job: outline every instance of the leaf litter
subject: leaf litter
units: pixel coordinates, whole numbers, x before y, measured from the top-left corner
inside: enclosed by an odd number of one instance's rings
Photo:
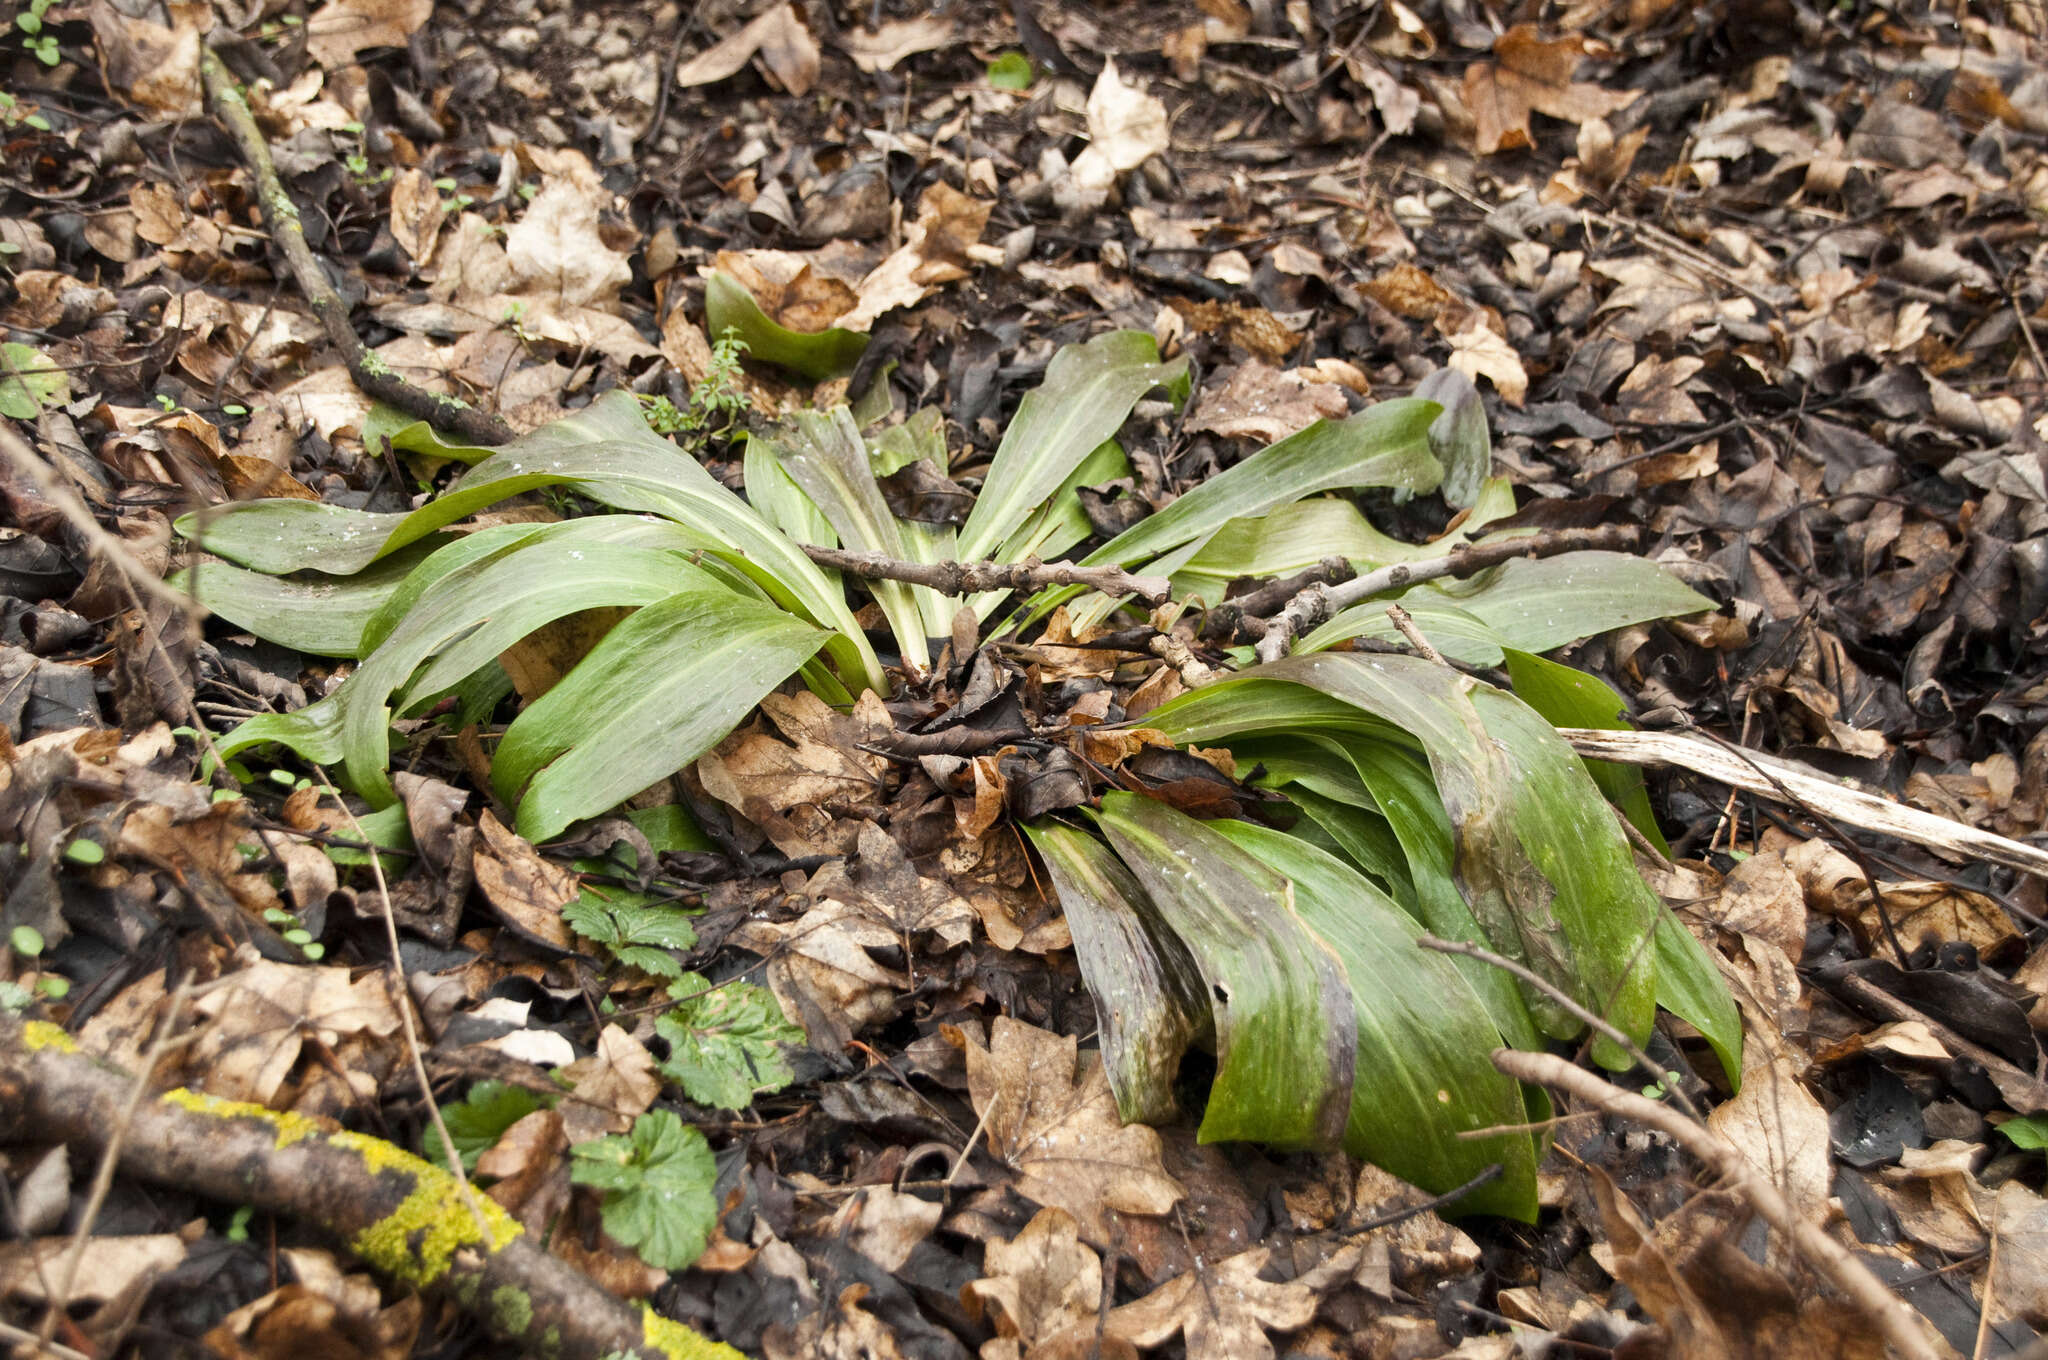
[[[410,748],[390,808],[338,808],[319,777],[272,753],[235,753],[241,798],[209,792],[192,733],[333,694],[375,603],[294,652],[221,621],[179,640],[64,518],[75,499],[153,570],[237,579],[169,534],[176,516],[277,495],[397,517],[456,468],[359,394],[266,250],[253,182],[224,146],[191,141],[203,45],[223,49],[378,363],[537,431],[616,387],[687,406],[730,328],[748,343],[734,384],[762,416],[882,391],[863,428],[941,412],[937,449],[903,485],[950,511],[899,544],[1102,551],[1222,598],[1316,565],[1307,528],[1372,564],[1488,534],[1624,522],[1715,614],[1595,619],[1591,576],[1519,595],[1534,563],[1410,601],[1424,636],[1470,667],[1558,648],[1644,726],[1688,726],[2025,845],[2048,818],[2048,507],[2040,16],[1794,4],[1766,14],[1651,4],[1511,24],[1465,6],[1006,6],[470,7],[336,0],[317,8],[153,19],[25,6],[0,113],[10,168],[0,192],[0,411],[58,481],[8,473],[0,622],[2,998],[134,1069],[163,1024],[186,1032],[154,1077],[433,1145],[399,1018],[411,1006],[458,1156],[576,1267],[758,1354],[1566,1354],[1881,1354],[1874,1324],[1667,1146],[1566,1106],[1529,1229],[1455,1211],[1342,1153],[1194,1143],[1205,1058],[1151,1073],[1150,1127],[1119,1119],[1133,1063],[1079,953],[1156,937],[1067,931],[1072,863],[1029,849],[1018,823],[1141,793],[1180,816],[1298,804],[1356,864],[1378,845],[1397,907],[1405,848],[1334,798],[1394,806],[1395,765],[1336,765],[1278,745],[1221,770],[1125,729],[1199,674],[1114,638],[1093,600],[1016,631],[963,634],[919,597],[930,683],[890,697],[787,687],[645,795],[606,844],[534,845],[490,769],[520,654],[392,713]],[[1710,1106],[1709,1124],[1964,1354],[2018,1354],[2047,1322],[2040,999],[2048,987],[2043,877],[1680,768],[1617,784],[1605,791],[1640,790],[1659,854],[1638,862],[1741,1004],[1747,1061],[1738,1093],[1685,1020],[1661,1020],[1645,1077]],[[104,1305],[73,1328],[96,1354],[175,1335],[238,1354],[283,1355],[339,1328],[365,1356],[413,1353],[419,1306],[282,1220],[284,1281],[222,1214],[190,1241],[133,1225],[197,1220],[203,1200],[117,1178],[70,1301]],[[1250,458],[1447,371],[1473,389],[1492,447],[1455,500],[1412,466],[1351,501],[1289,501]],[[1033,391],[1074,344],[1125,327],[1153,346],[1123,412],[1023,482],[997,453]],[[47,1220],[0,1264],[10,1326],[42,1319]],[[458,532],[557,519],[565,503],[532,486]],[[756,453],[719,441],[704,456],[725,487],[753,482]],[[388,877],[405,985],[392,983],[371,856]],[[1347,648],[1402,646],[1375,611],[1338,627]],[[1200,977],[1170,1024],[1198,1049]],[[294,584],[322,609],[348,574]]]

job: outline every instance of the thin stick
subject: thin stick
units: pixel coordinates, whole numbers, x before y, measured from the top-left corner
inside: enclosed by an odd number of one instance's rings
[[[447,1167],[459,1187],[465,1205],[474,1219],[483,1240],[490,1238],[490,1226],[462,1164],[462,1159],[434,1096],[415,1028],[411,998],[405,983],[400,944],[386,879],[381,866],[381,853],[328,777],[324,767],[314,765],[325,791],[344,815],[359,839],[372,845],[367,857],[378,893],[391,961],[390,978],[395,979],[398,994],[394,999],[402,1025],[409,1059],[421,1087],[422,1097],[447,1157]]]
[[[200,69],[211,109],[237,147],[254,178],[265,224],[289,271],[358,388],[367,395],[480,445],[509,443],[517,433],[502,420],[457,398],[426,391],[394,372],[382,357],[367,349],[353,330],[347,303],[339,295],[307,241],[298,210],[283,187],[266,141],[242,94],[210,46],[201,47]]]
[[[1555,985],[1516,961],[1475,944],[1449,940],[1426,934],[1417,941],[1421,947],[1435,952],[1473,958],[1508,973],[1544,994],[1591,1028],[1613,1042],[1647,1072],[1660,1072],[1659,1065],[1628,1035],[1610,1022],[1585,1007]],[[1690,1117],[1697,1119],[1700,1113],[1677,1084],[1666,1082],[1666,1086],[1676,1104]]]
[[[1033,557],[1017,563],[947,561],[927,564],[892,558],[880,553],[805,545],[805,553],[818,565],[864,579],[883,579],[928,587],[950,597],[996,590],[1030,591],[1047,586],[1079,584],[1113,596],[1134,595],[1150,604],[1160,604],[1170,596],[1170,584],[1165,577],[1138,575],[1113,566],[1084,566],[1066,560],[1046,564]]]
[[[0,1340],[20,1345],[31,1345],[38,1348],[29,1355],[47,1355],[59,1360],[94,1360],[82,1352],[50,1340],[39,1338],[33,1334],[0,1321]]]
[[[55,472],[10,428],[0,424],[0,453],[35,489],[37,493],[50,502],[91,547],[104,554],[111,564],[142,592],[174,608],[191,612],[195,618],[204,617],[207,611],[192,598],[171,588],[138,560],[125,540],[103,528],[82,502],[58,478]]]
[[[1513,559],[1549,557],[1571,551],[1626,548],[1635,542],[1636,532],[1632,526],[1602,526],[1597,528],[1548,531],[1477,546],[1460,546],[1443,557],[1388,565],[1337,585],[1314,584],[1298,593],[1267,624],[1255,647],[1259,662],[1272,662],[1286,655],[1294,640],[1349,607],[1389,590],[1443,577],[1464,578]]]
[[[1396,628],[1420,657],[1437,665],[1449,666],[1449,662],[1424,636],[1409,613],[1398,604],[1389,604],[1386,613]]]
[[[1681,768],[1794,807],[1804,803],[1843,823],[1961,857],[1988,860],[2048,878],[2048,851],[1846,786],[1812,768],[1743,748],[1735,751],[1684,733],[1564,728],[1558,733],[1582,756],[1638,766]]]
[[[1667,1106],[1616,1087],[1596,1075],[1554,1055],[1501,1048],[1490,1055],[1496,1068],[1512,1078],[1562,1091],[1613,1116],[1639,1123],[1668,1136],[1714,1173],[1879,1325],[1893,1348],[1908,1360],[1937,1360],[1917,1315],[1865,1266],[1817,1225],[1800,1218],[1773,1183],[1757,1174],[1741,1150],[1703,1124]]]

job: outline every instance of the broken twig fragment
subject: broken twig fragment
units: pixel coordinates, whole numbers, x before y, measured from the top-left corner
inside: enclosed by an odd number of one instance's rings
[[[861,578],[889,580],[931,588],[944,595],[955,596],[995,590],[1029,591],[1048,586],[1082,585],[1113,596],[1133,595],[1151,605],[1166,601],[1171,590],[1167,578],[1134,574],[1115,566],[1085,566],[1067,561],[1044,563],[1033,557],[1017,563],[947,561],[927,564],[891,558],[879,553],[805,545],[805,551],[815,564]]]

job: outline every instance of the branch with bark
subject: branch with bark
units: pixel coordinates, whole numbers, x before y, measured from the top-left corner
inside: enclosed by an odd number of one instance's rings
[[[927,564],[892,558],[880,553],[805,545],[805,551],[814,563],[858,578],[888,580],[932,588],[943,595],[958,596],[996,590],[1030,591],[1049,586],[1082,585],[1112,596],[1133,595],[1155,606],[1169,598],[1170,585],[1166,577],[1138,575],[1113,566],[1086,566],[1067,561],[1044,563],[1033,557],[1017,563],[947,561]]]
[[[254,178],[265,225],[290,274],[343,361],[356,386],[366,395],[477,444],[494,446],[510,442],[517,433],[502,420],[455,397],[429,392],[396,373],[381,357],[364,346],[352,327],[348,305],[336,290],[306,238],[299,211],[283,187],[265,137],[255,120],[243,95],[211,47],[201,47],[200,69],[210,108],[236,146]]]
[[[619,1299],[524,1235],[519,1223],[486,1200],[473,1216],[451,1174],[383,1140],[329,1127],[324,1122],[176,1088],[140,1102],[124,1122],[122,1112],[133,1077],[83,1054],[58,1026],[0,1015],[0,1140],[61,1141],[97,1155],[121,1127],[118,1166],[128,1176],[311,1222],[336,1236],[369,1265],[407,1285],[447,1297],[512,1346],[574,1360],[635,1353],[644,1360],[744,1360],[740,1352],[640,1306]]]
[[[1381,593],[1444,577],[1462,579],[1517,558],[1541,558],[1582,550],[1621,550],[1634,545],[1637,530],[1629,526],[1602,526],[1598,528],[1553,530],[1482,545],[1456,548],[1442,558],[1388,565],[1338,584],[1315,583],[1295,594],[1279,612],[1262,624],[1248,616],[1241,621],[1240,630],[1255,635],[1257,659],[1263,663],[1282,659],[1296,639],[1346,609]]]

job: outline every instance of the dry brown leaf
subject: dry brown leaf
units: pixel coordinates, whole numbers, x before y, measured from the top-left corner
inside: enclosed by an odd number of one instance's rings
[[[871,820],[859,823],[856,845],[857,858],[850,866],[845,860],[822,867],[805,887],[813,900],[843,902],[904,937],[929,931],[948,950],[969,943],[977,916],[973,907],[943,881],[921,875],[894,839]]]
[[[1257,1248],[1225,1259],[1212,1267],[1197,1266],[1135,1302],[1114,1309],[1105,1319],[1105,1331],[1142,1347],[1159,1346],[1177,1333],[1184,1335],[1188,1360],[1271,1360],[1276,1353],[1267,1331],[1290,1331],[1303,1326],[1313,1318],[1318,1302],[1314,1289],[1298,1281],[1278,1285],[1258,1278],[1271,1253],[1265,1248]]]
[[[564,907],[579,895],[580,888],[573,872],[542,857],[532,844],[508,829],[487,809],[480,818],[481,841],[473,851],[472,863],[476,881],[498,918],[522,938],[565,954],[575,948],[561,914]]]
[[[542,299],[562,307],[610,306],[633,275],[628,254],[606,243],[599,221],[611,198],[588,159],[573,149],[550,150],[527,148],[542,173],[542,186],[519,220],[506,231],[504,249],[513,277],[510,292]]]
[[[1123,1125],[1098,1056],[1091,1053],[1078,1063],[1078,1042],[1001,1016],[994,1023],[987,1049],[954,1028],[943,1031],[966,1055],[971,1103],[986,1125],[988,1150],[1017,1173],[1016,1192],[1041,1204],[1064,1209],[1073,1216],[1087,1240],[1106,1245],[1116,1237],[1112,1214],[1161,1215],[1186,1195],[1184,1188],[1162,1168],[1160,1136],[1146,1125]]]
[[[769,1326],[762,1334],[761,1343],[766,1360],[905,1360],[889,1327],[859,1304],[869,1292],[867,1284],[846,1285],[833,1305],[809,1313],[792,1327],[778,1322]]]
[[[748,919],[733,933],[731,942],[766,957],[765,979],[786,1014],[804,1027],[812,1046],[830,1054],[841,1051],[855,1034],[895,1013],[897,999],[910,989],[910,979],[875,962],[868,949],[901,949],[900,936],[842,903],[826,902],[814,908],[797,921],[784,923]]]
[[[1322,419],[1342,418],[1350,409],[1341,389],[1332,383],[1311,381],[1298,370],[1278,370],[1253,359],[1231,371],[1218,391],[1205,395],[1186,427],[1193,431],[1209,431],[1229,437],[1247,437],[1266,445],[1291,435]]]
[[[1603,118],[1624,108],[1638,97],[1635,92],[1609,91],[1595,84],[1574,82],[1573,75],[1589,44],[1582,36],[1543,40],[1534,25],[1521,24],[1495,39],[1493,61],[1476,63],[1467,68],[1463,90],[1464,101],[1475,123],[1475,150],[1482,155],[1534,145],[1529,118],[1534,111],[1575,124],[1594,118]]]
[[[481,1176],[495,1179],[486,1194],[539,1236],[545,1236],[548,1226],[566,1204],[570,1186],[566,1156],[570,1144],[564,1132],[564,1116],[555,1109],[539,1109],[517,1120],[477,1160],[476,1171]]]
[[[1489,327],[1482,316],[1476,312],[1471,314],[1464,328],[1448,336],[1451,349],[1448,366],[1475,380],[1484,377],[1491,381],[1503,399],[1513,406],[1521,407],[1526,397],[1529,379],[1519,356],[1511,344]]]
[[[82,1245],[69,1304],[105,1302],[178,1266],[185,1258],[189,1246],[179,1235],[169,1233],[121,1236],[92,1235]],[[44,1282],[64,1278],[64,1259],[73,1242],[69,1234],[38,1239],[32,1243],[9,1242],[0,1246],[0,1281],[5,1281],[7,1293],[33,1303],[45,1301]]]
[[[376,47],[403,47],[433,13],[433,0],[331,0],[306,20],[307,54],[316,62],[331,69],[352,63],[361,50]]]
[[[878,28],[841,30],[832,40],[864,72],[888,71],[908,56],[945,47],[955,40],[956,27],[954,19],[938,15],[927,15],[912,19],[884,21]]]
[[[987,1244],[982,1277],[963,1288],[961,1299],[977,1322],[985,1317],[999,1338],[1013,1338],[1027,1348],[1069,1329],[1093,1323],[1101,1304],[1103,1276],[1098,1254],[1080,1242],[1074,1217],[1057,1207],[1043,1208],[1012,1241]]]
[[[393,237],[419,267],[428,265],[432,259],[446,213],[446,206],[438,190],[424,171],[414,168],[400,173],[392,183],[390,217]]]
[[[847,1198],[830,1221],[829,1236],[846,1243],[887,1271],[897,1271],[908,1259],[913,1249],[931,1233],[945,1213],[944,1203],[882,1186],[865,1187],[859,1195]]]
[[[772,77],[792,95],[805,96],[818,78],[820,49],[790,3],[778,3],[730,36],[678,66],[674,77],[679,87],[688,88],[719,81],[735,73],[757,54]]]
[[[1814,1223],[1825,1221],[1831,1191],[1830,1136],[1827,1112],[1794,1074],[1788,1059],[1769,1054],[1772,1045],[1752,1027],[1751,1037],[1764,1041],[1749,1043],[1740,1093],[1711,1112],[1707,1124],[1742,1152],[1756,1170],[1779,1188],[1794,1211]]]
[[[197,114],[202,106],[198,59],[203,35],[197,19],[206,13],[191,6],[171,6],[175,27],[169,29],[145,19],[129,18],[106,0],[93,0],[87,12],[104,61],[108,85],[137,103],[163,116],[182,117]]]
[[[648,1110],[659,1094],[661,1083],[653,1056],[639,1041],[617,1024],[607,1024],[598,1037],[595,1053],[564,1070],[576,1083],[569,1098],[561,1106],[568,1142],[575,1144],[609,1134],[625,1132],[637,1116]]]
[[[738,731],[695,766],[706,790],[760,826],[780,851],[793,857],[819,853],[844,854],[854,851],[861,819],[873,820],[882,816],[882,777],[887,762],[859,748],[892,726],[878,704],[857,707],[852,715],[837,714],[806,690],[794,696],[769,695],[761,709],[788,740],[780,740],[757,729]]]
[[[209,1022],[194,1042],[186,1061],[187,1075],[194,1087],[223,1098],[272,1105],[298,1065],[304,1042],[311,1040],[333,1051],[347,1035],[383,1041],[398,1033],[402,1022],[389,994],[387,974],[374,971],[357,978],[349,968],[283,964],[260,960],[206,993],[193,1004],[194,1012]]]

